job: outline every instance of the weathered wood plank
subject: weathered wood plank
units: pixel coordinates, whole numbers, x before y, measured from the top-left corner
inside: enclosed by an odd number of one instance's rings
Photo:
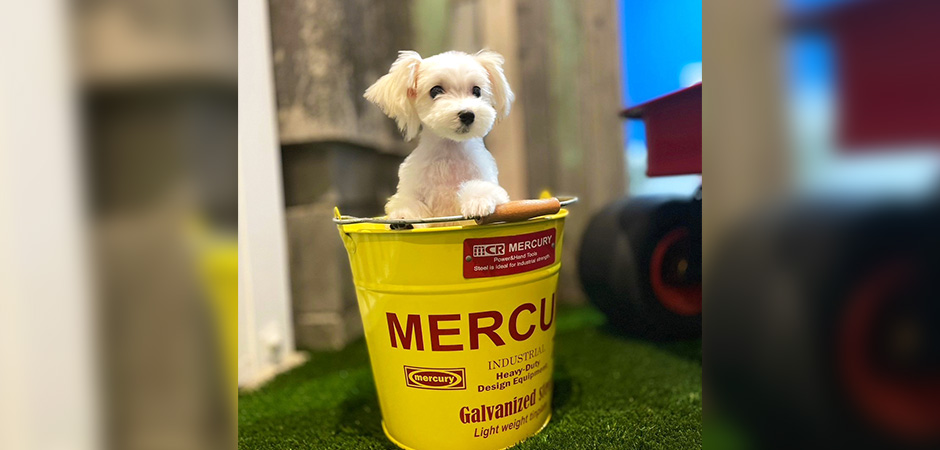
[[[516,105],[524,110],[523,127],[526,146],[527,190],[529,196],[535,195],[544,189],[555,189],[555,169],[558,165],[557,142],[548,131],[552,125],[552,115],[553,105],[550,89],[551,80],[546,71],[551,45],[549,25],[550,15],[544,0],[517,0],[516,7],[519,35],[518,65],[520,82],[514,86],[517,97]]]
[[[544,188],[556,193],[579,195],[582,200],[568,220],[559,294],[563,301],[576,303],[584,300],[577,277],[577,259],[582,234],[590,217],[606,204],[626,193],[626,172],[622,122],[617,114],[621,106],[621,82],[619,40],[619,21],[615,2],[607,0],[576,1],[570,0],[518,0],[517,7],[519,38],[519,56],[523,81],[519,88],[520,102],[526,110],[525,133],[527,152],[527,184],[531,195]]]
[[[623,124],[618,114],[622,106],[619,36],[619,20],[615,2],[608,0],[570,1],[571,8],[578,9],[579,39],[577,53],[579,57],[574,70],[577,74],[577,102],[578,117],[577,154],[569,148],[562,156],[561,186],[567,186],[580,196],[581,202],[568,221],[566,234],[577,237],[565,243],[564,266],[559,291],[566,301],[578,301],[585,297],[576,278],[577,257],[580,252],[580,239],[591,217],[608,203],[626,194],[626,172]]]
[[[731,226],[786,190],[790,181],[792,163],[785,139],[782,92],[780,45],[782,40],[777,4],[771,1],[735,2],[728,0],[716,0],[703,9],[703,32],[709,36],[703,47],[703,55],[711,67],[720,67],[703,91],[703,169],[709,180],[708,197],[721,201],[710,202],[703,217],[703,262],[707,265],[714,248]]]
[[[518,199],[530,198],[533,194],[529,192],[527,184],[525,117],[525,106],[517,101],[513,105],[510,115],[495,126],[486,139],[487,147],[496,159],[500,172],[500,183],[507,191],[511,198]],[[498,52],[504,56],[505,60],[503,68],[511,87],[515,90],[524,83],[521,74],[519,59],[519,41],[515,0],[480,0],[481,12],[482,46]]]
[[[364,90],[386,72],[397,56],[398,50],[411,48],[413,43],[410,2],[397,0],[270,0],[274,67],[281,144],[341,141],[390,152],[404,152],[408,150],[395,126],[381,111],[362,97]]]

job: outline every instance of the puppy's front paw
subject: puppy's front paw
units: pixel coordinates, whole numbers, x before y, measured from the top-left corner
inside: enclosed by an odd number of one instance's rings
[[[465,200],[461,203],[461,214],[466,218],[473,218],[486,216],[493,213],[497,204],[497,203],[494,199],[486,197],[473,197]]]
[[[471,180],[462,184],[458,193],[458,198],[462,215],[467,218],[483,217],[493,213],[497,205],[508,202],[509,198],[505,190],[496,184],[480,180]]]
[[[418,219],[427,217],[431,217],[429,209],[421,202],[409,196],[404,196],[400,194],[396,194],[390,198],[385,208],[387,218],[392,219]]]

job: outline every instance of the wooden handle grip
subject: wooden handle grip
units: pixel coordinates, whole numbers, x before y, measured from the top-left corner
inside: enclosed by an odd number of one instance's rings
[[[486,224],[498,222],[512,222],[523,221],[538,216],[554,214],[560,210],[561,206],[559,200],[553,197],[548,199],[511,201],[497,206],[493,214],[476,219],[477,224]]]

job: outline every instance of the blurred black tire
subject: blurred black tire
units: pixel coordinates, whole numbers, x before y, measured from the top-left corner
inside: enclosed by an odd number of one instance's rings
[[[936,382],[940,374],[938,310],[940,303],[940,269],[936,261],[940,251],[940,211],[936,204],[910,203],[867,204],[840,198],[785,206],[748,221],[727,235],[709,266],[709,338],[704,343],[710,366],[705,388],[713,393],[712,405],[748,430],[757,448],[937,448],[940,444],[940,386]]]
[[[593,217],[583,237],[579,258],[579,272],[583,287],[593,304],[606,314],[611,325],[627,335],[654,340],[699,338],[702,332],[701,299],[701,200],[691,197],[661,196],[645,196],[623,199],[608,206]]]

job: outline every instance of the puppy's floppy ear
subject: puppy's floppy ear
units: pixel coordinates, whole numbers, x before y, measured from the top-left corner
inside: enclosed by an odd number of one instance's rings
[[[483,49],[474,55],[476,59],[484,68],[488,73],[491,84],[493,103],[497,113],[497,119],[502,119],[510,114],[511,104],[514,100],[514,95],[505,76],[502,66],[504,62],[503,56],[498,53],[487,49]]]
[[[400,51],[398,59],[392,64],[388,74],[383,76],[365,91],[364,97],[379,106],[385,114],[396,121],[406,140],[411,140],[417,135],[420,128],[420,119],[414,106],[415,88],[417,74],[422,58],[416,51]]]

